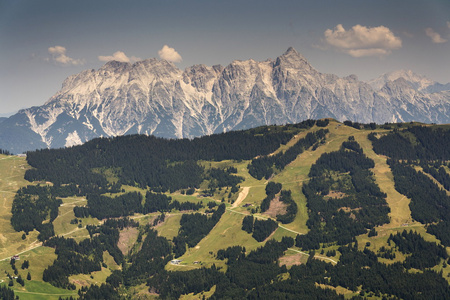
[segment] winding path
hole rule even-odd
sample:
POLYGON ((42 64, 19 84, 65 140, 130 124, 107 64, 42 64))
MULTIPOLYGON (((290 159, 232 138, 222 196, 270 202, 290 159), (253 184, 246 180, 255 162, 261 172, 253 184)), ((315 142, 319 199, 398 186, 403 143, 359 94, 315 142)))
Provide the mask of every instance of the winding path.
MULTIPOLYGON (((313 256, 316 257, 320 259, 327 260, 331 261, 332 263, 337 264, 337 261, 334 260, 330 258, 325 256, 315 255, 313 256)), ((287 249, 298 253, 299 253, 309 256, 309 254, 298 250, 297 249, 289 248, 287 249)))
MULTIPOLYGON (((244 215, 248 215, 247 213, 239 212, 232 209, 238 207, 241 202, 247 197, 250 187, 243 187, 243 189, 240 193, 237 200, 235 201, 231 207, 232 208, 227 208, 228 211, 239 214, 244 215)), ((327 260, 335 264, 339 263, 338 262, 330 258, 325 256, 315 255, 318 259, 327 260)), ((305 234, 290 229, 283 226, 283 225, 279 225, 277 226, 283 229, 297 234, 301 235, 305 234)), ((287 249, 304 255, 310 256, 309 255, 309 254, 296 249, 290 248, 287 249)), ((254 215, 255 219, 256 218, 267 220, 268 218, 258 215, 254 215)))

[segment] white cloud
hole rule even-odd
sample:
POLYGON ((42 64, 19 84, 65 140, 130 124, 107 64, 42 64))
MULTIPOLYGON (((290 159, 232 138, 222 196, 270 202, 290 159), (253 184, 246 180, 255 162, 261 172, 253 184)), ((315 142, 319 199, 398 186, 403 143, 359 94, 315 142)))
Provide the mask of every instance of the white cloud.
POLYGON ((52 54, 58 55, 65 54, 66 50, 66 48, 61 46, 57 46, 53 47, 49 47, 48 50, 49 53, 52 54))
POLYGON ((450 30, 450 21, 445 22, 447 23, 447 26, 450 30))
POLYGON ((373 56, 382 56, 390 54, 392 50, 398 49, 402 47, 402 41, 399 37, 395 36, 391 30, 384 26, 372 27, 368 27, 360 25, 356 25, 347 31, 340 23, 333 29, 328 29, 324 32, 325 40, 329 45, 354 57, 373 56))
POLYGON ((101 61, 113 61, 113 60, 121 62, 135 62, 140 60, 142 60, 138 57, 133 56, 129 58, 125 53, 121 51, 118 51, 113 54, 114 55, 106 56, 98 56, 98 59, 101 61))
POLYGON ((46 61, 52 61, 57 64, 66 66, 73 65, 81 65, 85 63, 85 59, 75 59, 70 57, 66 55, 67 50, 65 47, 56 45, 58 46, 50 47, 48 48, 48 52, 51 56, 51 58, 47 58, 46 61))
POLYGON ((158 54, 160 58, 171 62, 180 62, 182 61, 182 57, 180 55, 175 49, 170 47, 166 45, 164 45, 162 49, 158 51, 158 54))
POLYGON ((426 28, 425 31, 426 35, 431 38, 432 42, 435 43, 440 44, 438 43, 443 43, 447 42, 447 39, 442 38, 439 33, 435 32, 432 28, 426 28))

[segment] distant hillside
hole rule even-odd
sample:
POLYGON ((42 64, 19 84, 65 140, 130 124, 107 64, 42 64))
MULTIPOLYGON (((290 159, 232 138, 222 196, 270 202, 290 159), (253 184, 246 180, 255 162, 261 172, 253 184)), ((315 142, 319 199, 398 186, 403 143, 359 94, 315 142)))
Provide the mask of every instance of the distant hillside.
POLYGON ((404 123, 380 125, 324 119, 283 126, 272 125, 196 138, 172 140, 141 135, 94 139, 84 144, 65 149, 46 149, 27 153, 27 161, 31 167, 21 172, 30 184, 20 188, 14 196, 8 194, 11 213, 8 237, 15 237, 13 245, 3 251, 12 256, 19 243, 36 248, 36 238, 43 243, 42 254, 29 251, 21 254, 21 259, 30 258, 29 269, 22 268, 22 261, 0 263, 0 272, 17 273, 26 279, 29 271, 32 280, 14 283, 14 291, 33 293, 46 289, 54 294, 81 295, 80 299, 119 299, 121 295, 136 298, 150 294, 161 299, 187 297, 222 299, 296 298, 315 299, 384 298, 399 299, 447 299, 450 295, 450 239, 449 234, 450 198, 450 127, 404 123))

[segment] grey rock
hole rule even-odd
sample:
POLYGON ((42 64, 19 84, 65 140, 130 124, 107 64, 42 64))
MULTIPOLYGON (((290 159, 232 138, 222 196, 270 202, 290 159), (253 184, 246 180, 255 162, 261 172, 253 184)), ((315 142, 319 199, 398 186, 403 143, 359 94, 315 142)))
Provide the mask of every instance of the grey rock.
POLYGON ((305 58, 294 49, 290 48, 277 59, 259 62, 252 60, 234 61, 225 67, 197 65, 181 70, 166 60, 148 59, 132 64, 112 61, 97 70, 87 70, 69 77, 63 82, 61 90, 52 97, 43 105, 22 110, 1 122, 0 131, 0 148, 16 153, 41 148, 71 147, 97 137, 115 136, 129 134, 144 134, 170 138, 189 138, 234 130, 245 129, 261 125, 294 123, 311 118, 315 119, 329 117, 342 121, 349 120, 366 123, 375 122, 419 121, 429 123, 450 123, 450 92, 441 85, 409 72, 398 72, 367 83, 361 81, 354 75, 341 78, 332 74, 323 74, 312 67, 305 58))

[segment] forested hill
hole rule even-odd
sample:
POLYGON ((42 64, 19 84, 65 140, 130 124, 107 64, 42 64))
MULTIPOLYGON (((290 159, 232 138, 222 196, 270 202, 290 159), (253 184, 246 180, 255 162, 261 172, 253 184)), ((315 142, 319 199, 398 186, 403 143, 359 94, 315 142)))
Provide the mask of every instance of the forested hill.
POLYGON ((138 135, 123 136, 112 138, 100 138, 90 141, 83 145, 64 149, 45 149, 27 153, 27 161, 34 168, 26 173, 26 180, 47 180, 57 184, 67 184, 71 183, 82 184, 94 183, 102 186, 106 185, 105 178, 96 172, 96 168, 111 168, 119 180, 121 184, 136 185, 143 188, 147 187, 160 188, 164 191, 198 186, 202 180, 202 170, 196 161, 203 160, 209 160, 218 161, 231 159, 236 160, 248 160, 260 155, 266 155, 271 153, 287 142, 296 134, 302 130, 312 127, 317 122, 310 120, 295 125, 277 126, 266 126, 244 131, 238 131, 208 136, 192 139, 165 139, 152 136, 138 135))
POLYGON ((450 127, 412 123, 379 125, 326 119, 281 126, 267 126, 191 139, 171 140, 142 135, 95 139, 83 145, 62 149, 39 150, 27 153, 28 166, 22 172, 28 181, 11 198, 10 231, 16 231, 16 249, 25 245, 36 247, 36 239, 42 242, 44 251, 27 251, 26 262, 0 262, 0 273, 5 273, 10 286, 16 293, 40 293, 45 289, 81 299, 111 299, 156 297, 162 299, 176 299, 181 297, 223 299, 450 299, 450 127))

